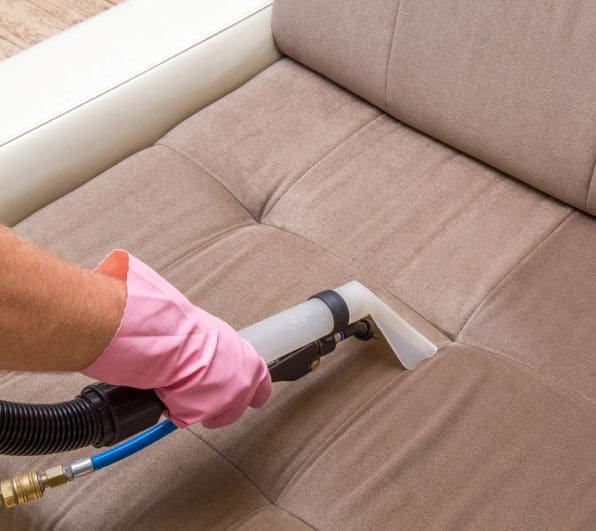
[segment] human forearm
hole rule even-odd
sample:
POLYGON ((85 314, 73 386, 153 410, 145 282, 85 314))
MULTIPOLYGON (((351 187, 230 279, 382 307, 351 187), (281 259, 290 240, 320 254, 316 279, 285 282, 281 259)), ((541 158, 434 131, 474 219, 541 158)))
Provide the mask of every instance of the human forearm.
POLYGON ((33 370, 79 370, 91 364, 103 351, 115 333, 122 317, 126 299, 126 287, 124 282, 77 266, 54 256, 32 244, 18 238, 7 229, 0 227, 0 336, 2 340, 0 348, 0 369, 33 370))
POLYGON ((122 250, 111 252, 93 272, 60 259, 17 237, 5 228, 0 228, 0 369, 80 371, 89 376, 111 384, 154 389, 166 407, 168 416, 180 427, 201 421, 209 429, 229 424, 239 418, 247 407, 261 407, 271 394, 271 381, 266 364, 254 349, 230 325, 196 307, 181 293, 147 265, 122 250))

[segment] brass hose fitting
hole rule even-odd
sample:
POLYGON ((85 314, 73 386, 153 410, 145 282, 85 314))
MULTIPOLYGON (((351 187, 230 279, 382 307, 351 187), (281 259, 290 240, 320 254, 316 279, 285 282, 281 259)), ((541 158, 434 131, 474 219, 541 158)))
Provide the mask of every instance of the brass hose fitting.
POLYGON ((46 488, 54 488, 66 484, 68 480, 64 467, 60 466, 56 466, 44 472, 30 471, 20 474, 8 480, 0 482, 0 505, 9 508, 29 502, 42 497, 46 488))

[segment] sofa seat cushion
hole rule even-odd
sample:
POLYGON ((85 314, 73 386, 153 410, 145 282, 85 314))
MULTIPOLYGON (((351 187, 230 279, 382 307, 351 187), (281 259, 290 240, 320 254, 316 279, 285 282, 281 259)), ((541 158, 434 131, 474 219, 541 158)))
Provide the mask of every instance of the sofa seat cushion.
POLYGON ((264 222, 298 234, 362 267, 389 290, 450 336, 455 336, 473 310, 499 280, 570 214, 570 208, 504 175, 385 116, 381 116, 360 130, 304 175, 265 215, 264 222))
POLYGON ((340 430, 336 431, 291 480, 277 500, 278 505, 323 529, 592 529, 595 524, 596 468, 593 457, 596 429, 594 404, 580 401, 536 373, 488 352, 457 344, 441 347, 437 354, 414 371, 408 371, 386 386, 340 430))
POLYGON ((502 283, 479 306, 459 335, 460 341, 489 348, 525 365, 536 368, 551 378, 596 404, 596 220, 577 211, 514 269, 502 283))
MULTIPOLYGON (((481 305, 510 282, 509 273, 570 222, 573 210, 403 125, 308 70, 285 58, 233 93, 188 119, 153 147, 131 157, 20 223, 14 230, 61 255, 91 267, 113 247, 126 248, 154 267, 198 304, 239 328, 353 278, 362 281, 440 347, 438 354, 413 371, 404 371, 383 341, 345 342, 312 374, 298 382, 275 384, 272 399, 260 411, 248 411, 238 424, 213 432, 194 426, 113 468, 96 474, 22 510, 0 513, 0 523, 22 528, 48 526, 75 530, 83 527, 226 528, 380 528, 514 526, 529 528, 596 525, 593 505, 596 470, 592 457, 596 413, 593 403, 549 378, 550 367, 531 363, 538 358, 529 352, 509 357, 450 342, 481 305)), ((0 381, 0 396, 7 399, 58 400, 72 396, 84 383, 80 376, 7 374, 0 381)), ((1 475, 47 463, 68 462, 73 456, 10 459, 0 462, 1 475)), ((492 321, 501 318, 496 312, 473 342, 491 346, 492 321)), ((592 278, 586 267, 584 283, 592 278)))
POLYGON ((242 226, 254 224, 254 220, 240 204, 212 177, 185 157, 164 146, 154 146, 132 156, 105 172, 88 186, 84 185, 14 227, 17 232, 63 256, 92 269, 111 249, 123 247, 158 270, 226 232, 242 226))
POLYGON ((363 103, 360 99, 290 60, 281 60, 251 80, 242 88, 201 111, 172 130, 161 142, 171 146, 201 165, 225 186, 256 218, 260 217, 268 202, 274 200, 292 185, 306 169, 313 165, 335 147, 371 120, 380 115, 380 110, 363 103))

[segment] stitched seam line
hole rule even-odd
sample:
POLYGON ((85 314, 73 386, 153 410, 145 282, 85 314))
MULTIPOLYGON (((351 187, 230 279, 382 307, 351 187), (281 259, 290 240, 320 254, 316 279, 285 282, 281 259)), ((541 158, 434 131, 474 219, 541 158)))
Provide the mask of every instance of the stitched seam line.
POLYGON ((1 143, 0 147, 7 145, 32 132, 90 103, 140 77, 190 51, 204 43, 222 34, 232 28, 246 21, 271 7, 271 2, 266 5, 221 29, 201 40, 178 52, 160 61, 154 65, 141 72, 130 77, 76 105, 37 125, 32 127, 1 143))
MULTIPOLYGON (((200 442, 206 446, 210 449, 226 462, 230 465, 243 477, 252 485, 256 488, 256 489, 263 497, 269 504, 273 504, 271 501, 255 483, 241 470, 224 455, 197 434, 188 428, 186 431, 192 435, 200 442)), ((267 502, 262 505, 244 514, 237 520, 231 525, 233 525, 237 523, 244 518, 252 513, 256 510, 260 509, 267 506, 267 502)))
POLYGON ((240 518, 231 525, 232 526, 227 529, 231 529, 231 527, 236 526, 240 524, 244 525, 246 519, 251 516, 260 512, 264 509, 270 506, 274 506, 281 511, 295 518, 303 523, 313 530, 317 529, 292 513, 281 507, 275 504, 269 503, 270 504, 263 505, 252 510, 247 513, 240 518))
POLYGON ((271 505, 270 503, 265 503, 265 504, 257 507, 247 512, 241 516, 230 525, 227 529, 231 529, 235 526, 237 526, 240 524, 245 524, 247 519, 253 515, 257 514, 271 505))
POLYGON ((513 266, 506 275, 505 275, 493 286, 482 300, 476 305, 465 319, 463 324, 453 338, 458 341, 460 335, 463 331, 468 323, 472 320, 475 315, 488 299, 494 294, 499 291, 502 286, 514 275, 516 271, 526 263, 552 236, 560 230, 576 211, 574 208, 541 240, 523 257, 517 262, 513 266))
POLYGON ((596 402, 590 398, 579 393, 572 388, 564 384, 550 376, 527 364, 517 359, 512 358, 508 354, 491 350, 480 345, 467 343, 456 341, 451 344, 467 347, 471 347, 489 355, 500 362, 511 365, 522 367, 529 372, 531 372, 542 385, 551 385, 557 388, 558 392, 576 402, 581 402, 592 408, 596 407, 596 402))
MULTIPOLYGON (((293 513, 285 509, 278 506, 270 497, 266 495, 258 485, 242 470, 226 456, 204 439, 200 435, 189 429, 187 431, 215 453, 231 466, 243 477, 262 495, 264 499, 272 505, 289 514, 309 527, 315 529, 312 525, 293 513)), ((247 516, 250 512, 241 517, 241 519, 247 516)))
POLYGON ((232 227, 197 245, 193 247, 183 254, 159 269, 159 273, 163 274, 173 267, 179 264, 183 261, 191 256, 225 240, 231 236, 245 228, 255 226, 252 224, 248 224, 244 225, 240 225, 232 227))
POLYGON ((295 233, 285 228, 270 224, 262 221, 260 225, 268 226, 284 232, 309 243, 318 249, 334 257, 342 263, 357 271, 357 273, 385 291, 397 301, 405 306, 414 314, 433 327, 447 338, 451 340, 449 333, 420 313, 404 301, 390 289, 383 284, 381 282, 364 271, 365 265, 356 260, 352 261, 345 257, 340 255, 329 249, 323 247, 314 241, 300 234, 295 233))
POLYGON ((263 505, 255 508, 249 511, 241 516, 229 526, 228 527, 227 529, 231 529, 239 524, 244 523, 246 519, 251 516, 255 514, 256 514, 269 506, 270 505, 266 503, 263 505))
MULTIPOLYGON (((268 200, 259 216, 258 221, 262 222, 263 218, 267 216, 275 207, 280 201, 285 196, 309 173, 344 144, 376 120, 384 116, 383 112, 378 114, 378 115, 361 125, 347 136, 341 140, 328 152, 310 166, 301 174, 297 178, 278 198, 273 204, 269 205, 269 200, 268 200)), ((270 197, 274 195, 272 193, 270 197)))
POLYGON ((222 188, 226 195, 230 196, 249 216, 251 222, 238 224, 232 227, 229 227, 211 238, 191 248, 161 268, 159 272, 164 273, 172 267, 180 263, 190 256, 226 239, 230 236, 240 231, 245 228, 257 225, 256 221, 250 212, 246 208, 223 183, 214 177, 210 172, 200 165, 193 159, 189 157, 172 146, 158 142, 153 146, 159 146, 170 150, 176 155, 188 161, 198 169, 207 175, 211 180, 222 188))
POLYGON ((586 196, 585 207, 586 211, 588 208, 588 204, 590 199, 591 191, 593 184, 595 179, 594 178, 596 174, 596 155, 593 166, 592 173, 590 180, 588 184, 588 188, 586 196))
POLYGON ((385 72, 385 85, 384 90, 385 108, 389 113, 388 94, 388 80, 389 68, 394 46, 395 37, 397 29, 397 24, 399 11, 401 3, 399 0, 397 3, 392 35, 389 49, 385 72))
POLYGON ((163 143, 160 141, 153 145, 158 146, 162 146, 167 148, 178 154, 180 156, 189 161, 197 168, 208 175, 215 183, 219 184, 222 189, 231 197, 235 200, 238 204, 248 215, 254 222, 258 223, 258 221, 253 215, 239 199, 234 195, 230 189, 226 186, 209 171, 195 160, 171 145, 163 143))
MULTIPOLYGON (((393 377, 380 388, 367 398, 355 409, 349 415, 349 416, 334 429, 317 448, 317 452, 314 452, 311 459, 306 458, 298 467, 281 489, 278 498, 281 498, 286 489, 289 487, 297 476, 310 468, 310 467, 327 448, 329 448, 338 435, 344 432, 345 430, 360 413, 364 409, 379 396, 383 393, 399 379, 403 376, 407 375, 408 371, 404 370, 393 377)), ((433 357, 437 357, 436 353, 433 357)))

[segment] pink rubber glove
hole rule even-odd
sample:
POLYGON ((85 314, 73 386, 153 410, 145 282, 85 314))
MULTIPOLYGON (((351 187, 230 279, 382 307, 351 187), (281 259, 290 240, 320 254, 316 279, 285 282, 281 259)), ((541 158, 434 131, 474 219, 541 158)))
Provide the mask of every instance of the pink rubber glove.
POLYGON ((97 268, 99 272, 125 280, 127 285, 127 299, 124 314, 118 330, 105 351, 81 373, 108 383, 155 390, 167 408, 167 416, 180 428, 200 421, 206 428, 215 428, 231 424, 239 418, 248 406, 258 408, 265 404, 271 394, 271 380, 266 364, 250 345, 231 327, 221 320, 196 307, 174 287, 144 263, 120 249, 109 254, 97 268))

